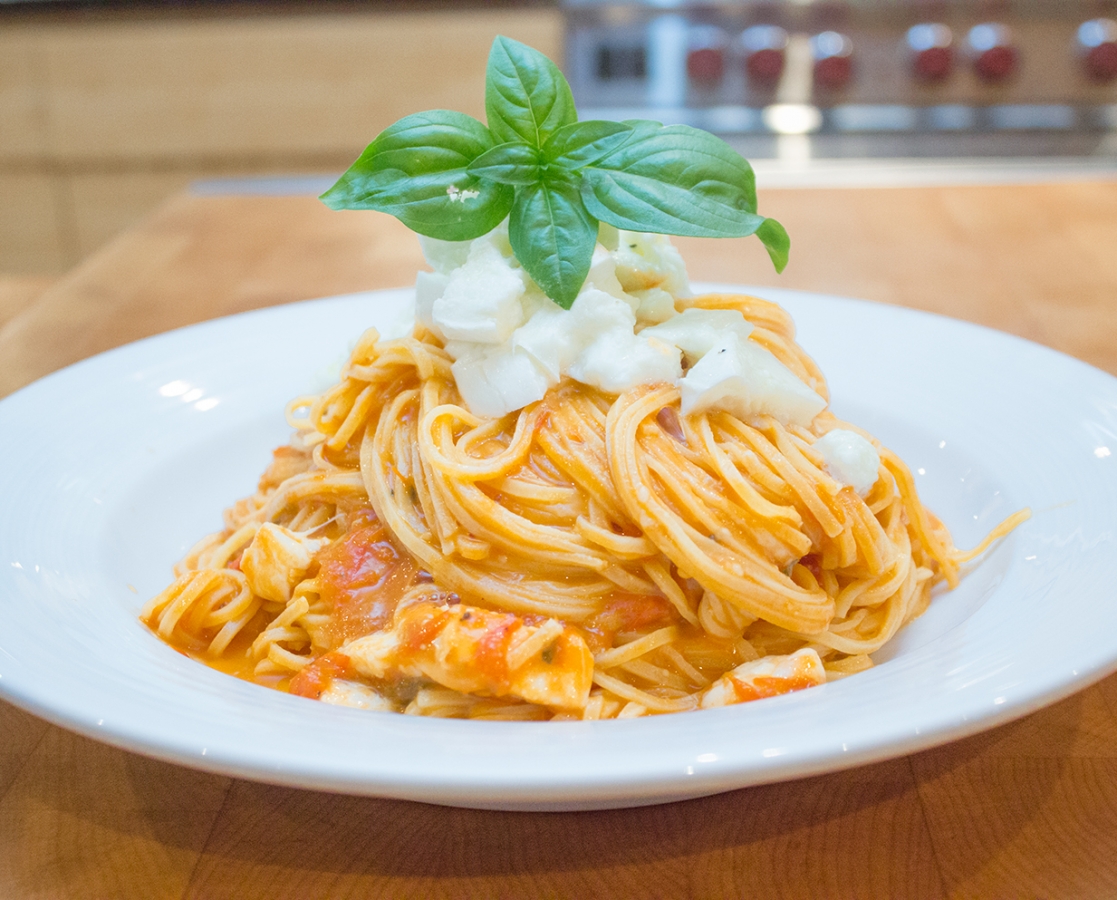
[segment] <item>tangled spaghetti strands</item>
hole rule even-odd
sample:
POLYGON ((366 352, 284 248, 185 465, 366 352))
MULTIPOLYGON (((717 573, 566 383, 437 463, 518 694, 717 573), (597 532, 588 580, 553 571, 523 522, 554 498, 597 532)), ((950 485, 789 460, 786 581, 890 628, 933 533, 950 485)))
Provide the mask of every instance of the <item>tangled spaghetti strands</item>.
MULTIPOLYGON (((448 356, 435 337, 419 328, 411 338, 382 342, 373 330, 361 336, 338 383, 322 395, 293 400, 287 417, 298 433, 292 447, 279 450, 256 493, 227 511, 225 532, 201 541, 180 564, 178 580, 146 607, 142 616, 160 634, 213 658, 242 653, 258 677, 287 678, 342 645, 317 554, 359 528, 368 505, 401 555, 430 580, 407 587, 397 609, 456 595, 463 604, 548 624, 534 642, 509 644, 510 672, 523 664, 515 647, 546 651, 544 636, 574 627, 594 645, 592 688, 577 716, 594 719, 694 709, 709 686, 740 664, 805 648, 816 651, 833 678, 870 667, 870 656, 927 607, 934 584, 957 585, 962 566, 1026 518, 1026 510, 1004 521, 972 552, 955 549, 947 529, 921 504, 907 466, 882 447, 878 481, 864 497, 830 477, 813 443, 831 429, 847 426, 825 410, 808 428, 783 425, 769 415, 743 420, 716 410, 680 417, 676 387, 651 384, 614 396, 565 380, 540 401, 500 420, 477 417, 462 406, 448 356), (266 597, 254 594, 239 562, 272 525, 279 552, 266 597), (654 616, 620 615, 632 607, 654 616)), ((792 320, 779 306, 753 297, 713 294, 678 302, 678 308, 737 309, 755 326, 751 336, 822 397, 828 394, 821 371, 795 342, 792 320)), ((429 677, 394 707, 414 714, 512 718, 570 717, 571 711, 506 698, 462 694, 429 677)))

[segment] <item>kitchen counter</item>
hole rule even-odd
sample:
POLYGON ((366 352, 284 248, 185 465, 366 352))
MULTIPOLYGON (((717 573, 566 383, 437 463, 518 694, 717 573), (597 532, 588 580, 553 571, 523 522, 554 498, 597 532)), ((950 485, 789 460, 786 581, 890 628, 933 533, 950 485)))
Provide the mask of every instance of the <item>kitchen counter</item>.
MULTIPOLYGON (((0 897, 54 897, 498 897, 1109 898, 1117 894, 1117 674, 1026 718, 958 742, 876 765, 680 803, 614 812, 533 814, 470 811, 277 787, 186 770, 92 742, 0 702, 0 897)), ((1117 181, 1083 177, 1031 184, 761 190, 761 210, 782 220, 793 237, 792 265, 775 277, 758 242, 678 240, 694 279, 803 288, 928 310, 1018 334, 1117 374, 1117 181)), ((421 258, 414 238, 392 218, 369 213, 332 213, 310 196, 224 196, 183 193, 58 282, 0 329, 0 396, 86 356, 157 332, 226 314, 314 297, 410 283, 421 258)))

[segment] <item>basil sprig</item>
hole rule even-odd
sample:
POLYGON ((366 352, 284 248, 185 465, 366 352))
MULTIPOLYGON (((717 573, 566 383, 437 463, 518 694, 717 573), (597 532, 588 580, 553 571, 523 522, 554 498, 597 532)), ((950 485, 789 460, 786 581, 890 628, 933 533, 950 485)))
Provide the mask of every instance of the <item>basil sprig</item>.
POLYGON ((568 310, 586 280, 601 221, 626 230, 703 237, 738 237, 757 234, 779 272, 787 263, 790 240, 780 223, 757 214, 755 178, 750 164, 719 138, 693 127, 645 121, 579 121, 570 88, 559 68, 540 52, 506 37, 495 38, 487 65, 485 103, 488 126, 465 114, 439 109, 407 116, 383 131, 321 199, 333 209, 371 209, 389 213, 420 234, 454 242, 480 237, 509 217, 509 240, 518 261, 547 295, 568 310))

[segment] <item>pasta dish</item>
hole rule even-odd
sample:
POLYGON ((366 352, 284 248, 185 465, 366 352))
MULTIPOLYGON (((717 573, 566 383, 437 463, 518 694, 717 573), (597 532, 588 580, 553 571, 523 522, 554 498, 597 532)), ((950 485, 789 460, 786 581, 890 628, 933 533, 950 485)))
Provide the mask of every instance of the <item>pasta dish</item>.
POLYGON ((297 398, 288 409, 293 441, 276 450, 254 493, 226 510, 223 529, 198 543, 177 566, 175 582, 146 605, 141 617, 164 641, 215 668, 301 696, 371 710, 480 719, 599 719, 685 711, 760 699, 846 677, 872 666, 871 656, 928 607, 935 585, 956 586, 963 567, 1027 516, 1009 517, 973 550, 958 550, 944 524, 922 505, 908 467, 875 439, 831 414, 824 375, 795 341, 792 319, 774 303, 746 295, 691 294, 677 254, 664 237, 617 232, 611 246, 598 246, 586 286, 570 310, 545 307, 497 231, 471 242, 423 242, 435 271, 419 275, 415 328, 397 337, 367 331, 356 343, 337 383, 318 396, 297 398), (594 292, 596 314, 581 297, 594 292))

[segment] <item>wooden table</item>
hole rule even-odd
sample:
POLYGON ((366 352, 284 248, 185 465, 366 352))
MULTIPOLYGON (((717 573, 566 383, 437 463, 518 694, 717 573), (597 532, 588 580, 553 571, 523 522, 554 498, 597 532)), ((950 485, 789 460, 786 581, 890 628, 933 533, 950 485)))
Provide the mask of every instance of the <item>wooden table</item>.
MULTIPOLYGON (((1111 898, 1117 895, 1117 675, 1047 709, 968 740, 877 765, 699 800, 636 810, 574 814, 476 812, 279 788, 195 772, 95 744, 0 703, 0 897, 94 898, 524 897, 1111 898)), ((1117 374, 1117 182, 1098 181, 1029 185, 761 192, 762 210, 783 220, 795 241, 790 269, 777 280, 756 242, 679 241, 695 278, 781 285, 863 297, 962 317, 1039 341, 1117 374)), ((202 197, 181 194, 140 227, 103 249, 0 330, 0 396, 81 357, 154 333, 219 315, 322 295, 409 283, 420 258, 415 242, 394 220, 370 213, 331 213, 310 197, 202 197)))

